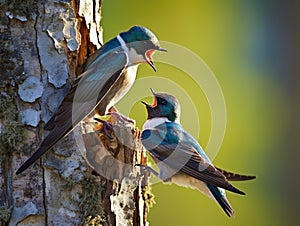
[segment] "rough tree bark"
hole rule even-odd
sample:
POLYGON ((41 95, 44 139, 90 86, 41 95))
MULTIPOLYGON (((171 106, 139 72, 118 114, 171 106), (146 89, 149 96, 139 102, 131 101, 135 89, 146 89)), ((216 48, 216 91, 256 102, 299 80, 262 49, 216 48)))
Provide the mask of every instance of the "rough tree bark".
POLYGON ((131 121, 121 121, 114 117, 110 118, 114 128, 113 141, 108 140, 102 135, 91 132, 90 125, 83 123, 72 133, 61 141, 37 163, 20 175, 16 176, 15 171, 37 148, 44 135, 43 125, 56 110, 73 80, 80 74, 81 66, 89 55, 102 45, 102 30, 100 26, 101 13, 101 0, 92 1, 88 0, 0 0, 0 46, 0 60, 1 64, 0 75, 0 175, 0 225, 145 225, 147 213, 152 200, 152 196, 147 185, 148 178, 140 175, 138 167, 132 167, 137 163, 143 164, 147 161, 144 150, 139 140, 139 132, 131 121))

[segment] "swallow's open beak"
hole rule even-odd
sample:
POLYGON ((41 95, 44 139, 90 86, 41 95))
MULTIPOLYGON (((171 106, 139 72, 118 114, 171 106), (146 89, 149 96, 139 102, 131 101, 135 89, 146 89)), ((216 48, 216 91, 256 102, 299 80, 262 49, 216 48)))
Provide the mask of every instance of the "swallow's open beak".
POLYGON ((142 103, 148 107, 154 108, 154 106, 155 108, 157 104, 157 100, 155 94, 156 96, 156 92, 151 88, 150 89, 154 97, 153 103, 151 105, 143 101, 141 101, 142 103))
POLYGON ((153 49, 146 51, 145 57, 146 61, 152 68, 156 73, 157 70, 153 62, 153 60, 152 56, 156 50, 159 51, 166 52, 168 51, 164 49, 159 47, 160 48, 154 49, 153 49))
POLYGON ((149 104, 143 101, 141 101, 146 107, 148 115, 147 119, 150 119, 159 115, 160 108, 157 106, 157 102, 156 93, 151 87, 150 89, 154 97, 153 103, 151 104, 149 104))
POLYGON ((149 104, 143 101, 140 102, 146 106, 149 106, 149 104))
POLYGON ((148 60, 147 58, 147 63, 151 66, 155 73, 157 70, 152 60, 148 60))
POLYGON ((155 93, 154 89, 150 88, 151 91, 154 97, 156 95, 156 91, 155 93))
POLYGON ((147 62, 152 68, 155 72, 157 71, 155 65, 154 66, 152 55, 154 54, 155 50, 151 49, 151 50, 146 51, 145 56, 145 58, 147 62))
POLYGON ((165 52, 169 52, 167 50, 159 47, 157 50, 160 51, 165 52))
POLYGON ((157 104, 156 96, 155 98, 154 96, 154 100, 152 104, 149 104, 143 101, 140 102, 142 103, 148 108, 155 108, 157 104))

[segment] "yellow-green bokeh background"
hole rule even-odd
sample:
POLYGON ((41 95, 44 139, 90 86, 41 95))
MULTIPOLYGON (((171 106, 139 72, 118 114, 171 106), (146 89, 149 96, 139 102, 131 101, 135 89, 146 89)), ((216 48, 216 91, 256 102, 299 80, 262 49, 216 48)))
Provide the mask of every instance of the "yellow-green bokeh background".
MULTIPOLYGON (((289 162, 283 157, 289 153, 284 148, 288 139, 290 120, 290 98, 288 94, 289 87, 288 76, 283 74, 282 61, 285 49, 277 47, 288 34, 283 32, 285 12, 281 12, 282 8, 278 1, 225 1, 175 0, 171 1, 153 0, 104 0, 102 11, 102 25, 104 29, 104 40, 106 41, 135 24, 146 26, 154 32, 160 40, 176 43, 191 50, 202 58, 214 73, 223 91, 227 110, 227 127, 223 144, 214 162, 218 166, 238 172, 258 176, 255 181, 235 183, 235 185, 247 193, 245 197, 229 193, 227 196, 236 213, 234 218, 229 219, 218 205, 197 191, 171 185, 157 184, 153 185, 156 204, 151 210, 148 219, 151 225, 170 225, 174 226, 189 225, 237 225, 241 226, 254 225, 274 226, 289 225, 294 225, 292 214, 295 210, 289 200, 292 185, 285 179, 287 174, 289 162)), ((196 137, 204 148, 207 144, 210 132, 211 122, 210 110, 204 94, 191 79, 180 70, 158 63, 156 75, 146 64, 141 66, 138 73, 138 78, 150 76, 160 76, 166 79, 174 81, 190 95, 197 109, 198 118, 189 117, 189 109, 182 109, 182 123, 186 130, 195 132, 195 125, 200 122, 200 136, 196 137)), ((131 108, 130 117, 136 119, 137 125, 141 127, 146 118, 144 106, 137 102, 131 108)), ((167 85, 163 90, 160 84, 153 88, 159 91, 165 91, 176 95, 177 91, 167 85)), ((126 96, 117 106, 122 110, 132 104, 126 96)), ((128 95, 140 95, 129 93, 128 95)))

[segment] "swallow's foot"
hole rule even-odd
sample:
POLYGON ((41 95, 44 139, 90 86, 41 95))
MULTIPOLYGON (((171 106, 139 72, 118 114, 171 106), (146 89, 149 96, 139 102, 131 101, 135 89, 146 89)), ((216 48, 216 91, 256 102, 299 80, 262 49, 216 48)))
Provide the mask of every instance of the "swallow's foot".
POLYGON ((121 124, 130 123, 134 125, 135 125, 135 121, 134 120, 127 117, 118 112, 108 112, 108 115, 112 115, 111 116, 110 120, 113 122, 113 121, 117 123, 123 123, 121 124))
POLYGON ((155 176, 159 178, 159 173, 154 170, 154 169, 149 166, 140 164, 136 164, 135 166, 137 166, 141 168, 141 170, 143 170, 147 172, 148 174, 152 174, 151 173, 155 175, 155 176))
POLYGON ((113 130, 113 126, 108 122, 104 120, 98 118, 94 118, 94 120, 96 120, 98 122, 102 123, 102 127, 96 131, 94 132, 99 133, 103 133, 109 140, 113 140, 113 136, 112 138, 111 133, 113 130))

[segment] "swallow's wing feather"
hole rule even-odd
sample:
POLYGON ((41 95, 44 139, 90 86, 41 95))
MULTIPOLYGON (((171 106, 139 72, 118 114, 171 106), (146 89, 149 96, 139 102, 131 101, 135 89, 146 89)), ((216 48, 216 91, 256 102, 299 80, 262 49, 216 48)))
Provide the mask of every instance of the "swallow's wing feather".
POLYGON ((142 140, 143 144, 149 151, 152 156, 156 159, 163 162, 167 165, 173 169, 180 171, 204 182, 239 194, 245 194, 245 193, 236 188, 227 181, 225 176, 219 171, 211 164, 204 159, 191 144, 182 142, 176 143, 171 143, 166 141, 168 135, 166 133, 162 133, 161 130, 153 129, 143 131, 142 136, 142 140), (163 135, 166 137, 161 137, 163 135))
POLYGON ((79 80, 75 83, 76 85, 76 91, 74 97, 74 101, 79 102, 86 102, 91 100, 95 98, 98 100, 108 91, 117 79, 121 73, 117 73, 124 69, 128 64, 128 57, 126 53, 122 52, 109 52, 99 59, 97 58, 94 63, 90 64, 86 71, 81 75, 79 80))
POLYGON ((171 167, 177 167, 174 169, 179 169, 183 172, 189 175, 206 183, 240 194, 245 194, 245 193, 236 188, 227 181, 225 176, 219 171, 211 164, 205 161, 191 145, 181 143, 172 147, 167 147, 169 145, 159 146, 150 152, 155 155, 155 157, 164 162, 171 167), (163 158, 160 157, 162 154, 163 158))
POLYGON ((103 99, 112 87, 115 82, 119 79, 128 63, 128 58, 126 54, 122 52, 111 52, 100 58, 95 63, 91 64, 83 74, 74 83, 71 89, 67 94, 61 104, 54 117, 47 123, 45 127, 51 130, 41 144, 39 149, 17 170, 17 174, 21 173, 40 157, 63 137, 72 131, 75 126, 89 114, 93 111, 98 104, 100 104, 103 99))
MULTIPOLYGON (((44 129, 48 130, 52 130, 56 124, 65 123, 65 117, 70 117, 70 114, 66 114, 66 112, 69 112, 71 108, 73 112, 72 116, 72 120, 77 124, 82 120, 83 114, 84 117, 92 111, 96 107, 118 79, 122 73, 124 69, 128 64, 128 57, 126 53, 122 52, 109 52, 103 56, 99 58, 92 64, 90 64, 86 71, 81 74, 79 78, 75 80, 71 88, 60 105, 60 106, 54 116, 48 121, 44 127, 44 129)), ((106 112, 100 112, 103 114, 106 112)))

